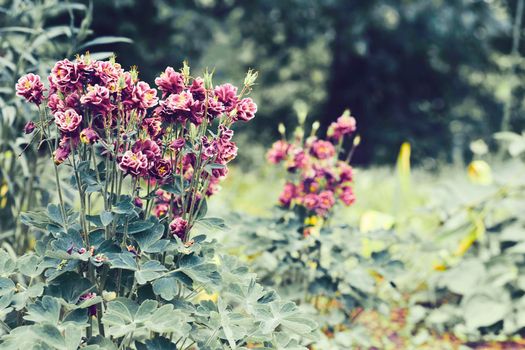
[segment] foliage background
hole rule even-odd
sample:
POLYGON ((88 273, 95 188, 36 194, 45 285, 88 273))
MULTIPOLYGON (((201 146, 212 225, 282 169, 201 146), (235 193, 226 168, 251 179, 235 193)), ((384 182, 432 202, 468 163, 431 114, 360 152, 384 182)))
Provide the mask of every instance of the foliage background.
MULTIPOLYGON (((373 0, 363 1, 331 0, 237 1, 233 0, 153 1, 118 0, 110 2, 94 0, 93 30, 98 35, 116 35, 134 38, 136 45, 116 47, 116 52, 124 65, 138 64, 144 78, 151 79, 166 65, 173 65, 187 58, 194 67, 216 67, 220 77, 240 77, 247 67, 261 71, 259 83, 265 88, 258 90, 256 97, 259 103, 258 126, 254 135, 256 141, 267 144, 275 136, 278 122, 285 120, 291 123, 296 110, 304 100, 312 118, 321 120, 324 127, 349 106, 357 117, 364 142, 354 161, 358 163, 394 162, 396 152, 403 141, 410 141, 413 145, 415 160, 430 167, 435 166, 436 160, 461 162, 470 155, 467 151, 470 140, 482 137, 487 138, 502 127, 503 111, 511 93, 521 97, 523 91, 516 87, 522 73, 522 60, 510 55, 512 46, 512 27, 517 1, 452 0, 373 0)), ((523 121, 519 115, 523 107, 519 100, 510 107, 510 128, 522 129, 523 121)))

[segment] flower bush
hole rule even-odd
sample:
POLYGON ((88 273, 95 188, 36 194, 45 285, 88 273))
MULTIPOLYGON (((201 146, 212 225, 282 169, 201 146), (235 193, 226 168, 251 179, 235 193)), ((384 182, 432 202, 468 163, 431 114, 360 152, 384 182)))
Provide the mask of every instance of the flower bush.
POLYGON ((390 283, 402 267, 401 262, 390 254, 389 247, 395 240, 389 231, 371 232, 366 238, 384 242, 381 248, 365 255, 365 243, 358 230, 350 226, 329 222, 339 207, 352 205, 355 200, 352 188, 353 170, 349 163, 353 153, 359 142, 359 137, 354 135, 357 123, 348 110, 329 126, 326 139, 316 136, 318 126, 315 122, 311 128, 311 133, 305 137, 304 124, 301 120, 290 141, 286 139, 284 126, 279 127, 283 138, 275 142, 266 155, 267 161, 273 164, 282 165, 286 172, 286 181, 282 192, 278 199, 278 208, 275 217, 267 219, 247 216, 239 217, 233 220, 239 238, 233 242, 232 248, 243 247, 242 252, 259 276, 262 284, 276 288, 280 294, 293 299, 320 325, 319 340, 311 344, 311 349, 346 349, 361 344, 358 340, 363 330, 356 327, 355 321, 364 309, 387 309, 387 304, 381 298, 396 290, 390 283), (352 136, 351 149, 346 154, 343 146, 352 136))
POLYGON ((348 110, 334 122, 330 125, 327 134, 328 140, 320 139, 314 135, 318 127, 314 124, 311 135, 305 139, 301 128, 296 132, 292 141, 287 141, 283 135, 283 139, 276 141, 267 154, 267 161, 273 164, 283 164, 289 175, 279 199, 280 206, 286 209, 291 209, 295 207, 306 217, 314 216, 323 219, 328 218, 334 206, 339 203, 348 206, 353 205, 355 198, 351 184, 353 180, 353 170, 349 163, 354 147, 349 153, 344 160, 340 160, 340 156, 343 150, 344 139, 352 136, 356 129, 356 122, 348 110))
POLYGON ((97 61, 87 54, 72 61, 65 59, 56 63, 48 76, 46 88, 38 76, 22 77, 17 85, 18 94, 39 107, 39 120, 34 122, 34 136, 47 144, 56 173, 56 183, 60 201, 58 205, 50 204, 46 211, 23 214, 22 221, 41 234, 34 251, 18 258, 0 251, 2 284, 1 309, 1 324, 6 332, 0 339, 1 348, 16 349, 38 346, 42 348, 139 349, 210 349, 241 348, 254 345, 269 348, 304 349, 299 344, 309 338, 316 325, 301 316, 293 303, 281 300, 276 293, 257 284, 255 275, 233 258, 221 253, 217 242, 199 234, 199 227, 218 229, 225 227, 222 219, 206 217, 207 198, 216 192, 218 183, 227 175, 227 165, 236 155, 238 149, 232 140, 234 123, 252 120, 258 107, 248 95, 258 74, 249 70, 241 90, 229 84, 213 86, 211 73, 193 77, 187 64, 178 72, 169 66, 155 81, 159 91, 139 79, 136 68, 126 72, 115 60, 97 61), (60 173, 66 171, 77 193, 77 210, 65 204, 60 173), (165 205, 162 215, 157 211, 161 199, 165 205))

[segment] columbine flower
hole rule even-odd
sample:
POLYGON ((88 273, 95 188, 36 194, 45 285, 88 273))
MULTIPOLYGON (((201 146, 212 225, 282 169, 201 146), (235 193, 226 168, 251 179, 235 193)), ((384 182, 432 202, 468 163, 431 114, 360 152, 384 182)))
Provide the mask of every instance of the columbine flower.
POLYGON ((274 143, 273 144, 271 148, 267 153, 266 158, 267 156, 267 159, 270 163, 277 164, 286 159, 288 151, 290 147, 290 146, 286 141, 282 140, 279 140, 274 143))
POLYGON ((16 94, 24 98, 29 102, 38 105, 42 103, 44 87, 40 77, 32 73, 29 73, 19 79, 16 85, 16 94))
POLYGON ((340 161, 337 165, 339 173, 339 181, 342 183, 347 182, 351 182, 353 179, 353 169, 350 165, 345 162, 340 161))
POLYGON ((351 187, 347 185, 346 186, 342 186, 342 190, 339 196, 340 200, 347 206, 348 206, 352 205, 355 201, 356 200, 352 187, 351 187))
POLYGON ((144 110, 151 108, 157 104, 158 100, 157 95, 157 91, 149 86, 146 82, 141 81, 136 84, 133 90, 132 96, 132 101, 136 104, 137 108, 144 110))
POLYGON ((134 205, 139 208, 142 208, 143 206, 143 202, 141 198, 137 197, 135 197, 133 201, 134 205))
POLYGON ((82 130, 79 137, 81 142, 85 144, 89 144, 91 145, 97 142, 100 138, 96 131, 89 127, 82 130))
POLYGON ((165 159, 159 159, 155 161, 153 165, 150 169, 150 174, 155 178, 161 180, 166 178, 171 174, 171 170, 172 166, 170 161, 165 159))
POLYGON ((226 112, 230 112, 236 107, 238 102, 237 91, 237 87, 236 87, 228 83, 215 87, 214 92, 215 95, 218 99, 224 106, 226 112))
POLYGON ((204 101, 206 97, 206 90, 205 88, 203 79, 199 77, 198 77, 193 80, 192 84, 189 89, 192 94, 192 95, 195 100, 204 101))
POLYGON ((82 121, 82 116, 77 113, 74 109, 68 109, 64 112, 58 111, 55 115, 54 119, 57 126, 62 132, 67 133, 72 133, 76 131, 79 127, 82 121))
POLYGON ((146 175, 148 168, 148 157, 140 151, 134 152, 129 150, 124 153, 119 163, 119 167, 124 173, 129 174, 136 177, 146 175))
POLYGON ((293 183, 287 182, 284 187, 283 191, 279 197, 279 201, 281 205, 285 207, 289 207, 292 201, 297 195, 297 191, 296 187, 293 183))
POLYGON ((53 155, 54 163, 58 165, 64 162, 67 158, 71 152, 71 147, 67 144, 62 146, 60 146, 54 151, 53 155))
POLYGON ((327 214, 330 210, 335 204, 335 200, 334 195, 332 191, 326 190, 327 191, 322 191, 318 196, 318 201, 316 211, 317 214, 321 216, 326 216, 327 214))
POLYGON ((317 140, 312 143, 311 154, 315 156, 316 158, 321 159, 321 160, 330 158, 334 156, 335 154, 335 148, 331 142, 323 140, 317 140))
POLYGON ((257 106, 254 101, 250 98, 244 98, 238 103, 236 108, 237 112, 235 116, 234 115, 234 120, 237 120, 248 121, 254 118, 257 111, 257 106))
POLYGON ((170 148, 175 151, 179 151, 184 147, 185 143, 185 139, 183 138, 180 138, 173 140, 170 145, 170 148))
POLYGON ((182 93, 169 95, 166 99, 160 102, 160 115, 169 121, 172 119, 176 119, 181 122, 185 122, 188 117, 189 117, 194 100, 192 95, 187 91, 183 91, 182 93))
POLYGON ((333 139, 338 141, 344 136, 353 133, 356 129, 356 122, 355 118, 351 116, 349 111, 345 111, 345 113, 337 119, 337 121, 332 123, 329 127, 327 132, 327 136, 333 139))
POLYGON ((177 72, 171 67, 167 67, 161 75, 155 79, 155 83, 163 93, 163 96, 170 94, 178 94, 183 91, 185 87, 183 74, 177 72))
POLYGON ((53 68, 50 75, 48 79, 52 90, 55 91, 57 90, 65 93, 77 90, 82 87, 82 83, 81 79, 83 76, 83 72, 86 65, 81 62, 72 62, 67 59, 57 62, 53 68))
POLYGON ((110 99, 110 92, 107 87, 96 84, 96 85, 88 87, 88 91, 85 95, 80 98, 80 102, 85 105, 93 109, 95 112, 104 114, 108 112, 112 107, 110 99))
POLYGON ((33 121, 28 121, 24 127, 24 133, 27 134, 31 134, 34 130, 36 127, 35 123, 33 121))
POLYGON ((187 220, 182 219, 181 217, 177 217, 169 224, 170 234, 171 234, 180 238, 183 239, 186 233, 187 228, 188 224, 187 220))
MULTIPOLYGON (((87 300, 92 299, 96 297, 96 293, 86 293, 79 298, 79 303, 81 303, 87 300)), ((96 304, 88 307, 88 312, 89 316, 95 316, 97 313, 97 309, 96 304)))

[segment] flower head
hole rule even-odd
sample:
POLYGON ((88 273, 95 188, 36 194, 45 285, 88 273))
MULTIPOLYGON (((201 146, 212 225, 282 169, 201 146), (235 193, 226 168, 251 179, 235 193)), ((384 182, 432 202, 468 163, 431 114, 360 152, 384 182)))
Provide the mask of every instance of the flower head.
POLYGON ((163 93, 163 96, 169 94, 178 94, 183 91, 185 87, 183 74, 177 72, 171 67, 167 67, 161 75, 155 79, 155 83, 163 93))
POLYGON ((80 133, 79 137, 81 142, 85 144, 89 144, 91 145, 97 142, 100 138, 96 131, 89 127, 84 129, 80 132, 80 133))
POLYGON ((119 167, 124 173, 129 174, 136 177, 146 175, 148 170, 148 158, 145 154, 140 151, 134 152, 129 150, 124 153, 119 163, 119 167))
POLYGON ((42 101, 43 97, 44 87, 40 77, 32 73, 29 73, 19 79, 16 85, 16 92, 18 96, 25 98, 29 102, 37 104, 35 105, 40 105, 42 101))
POLYGON ((67 133, 72 133, 77 131, 82 121, 82 116, 77 113, 74 109, 68 109, 63 112, 59 111, 55 113, 54 118, 55 123, 60 131, 67 133))
POLYGON ((171 221, 169 225, 170 233, 171 235, 176 236, 182 239, 185 236, 188 225, 188 221, 181 218, 181 217, 177 217, 171 221))

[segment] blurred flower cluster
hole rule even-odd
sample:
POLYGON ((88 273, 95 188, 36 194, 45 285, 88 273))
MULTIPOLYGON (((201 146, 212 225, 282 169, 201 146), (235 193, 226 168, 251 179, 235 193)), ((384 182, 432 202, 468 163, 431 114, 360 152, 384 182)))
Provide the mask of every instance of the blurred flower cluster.
POLYGON ((343 151, 343 143, 345 138, 353 135, 356 129, 356 123, 355 118, 351 116, 349 111, 345 111, 338 119, 329 126, 326 140, 315 136, 318 128, 318 123, 313 123, 311 136, 304 137, 301 125, 296 132, 292 141, 286 140, 283 131, 283 138, 275 142, 267 153, 267 160, 273 164, 282 164, 290 175, 279 198, 280 207, 289 208, 299 207, 305 210, 307 216, 315 216, 323 218, 327 218, 335 205, 340 202, 347 206, 354 204, 355 198, 351 184, 353 180, 353 170, 349 163, 353 147, 345 160, 340 160, 340 156, 343 151))
MULTIPOLYGON (((125 178, 129 176, 134 184, 144 182, 148 189, 148 203, 144 209, 149 213, 149 200, 153 199, 155 206, 154 213, 159 216, 169 215, 172 233, 182 238, 189 229, 194 212, 200 207, 201 198, 215 193, 218 189, 218 184, 228 173, 227 164, 237 156, 237 146, 232 140, 234 132, 231 128, 235 122, 246 122, 254 118, 258 106, 251 98, 242 96, 249 93, 257 76, 256 72, 248 71, 242 91, 229 83, 213 87, 212 74, 205 72, 203 77, 192 77, 186 63, 179 72, 168 66, 155 80, 158 90, 138 78, 137 68, 126 71, 113 59, 106 61, 94 60, 87 54, 72 61, 65 59, 57 62, 47 78, 49 86, 47 90, 38 75, 28 74, 20 78, 16 86, 17 94, 38 106, 41 112, 39 122, 26 125, 25 132, 30 134, 37 128, 52 150, 55 164, 59 165, 66 161, 75 166, 75 155, 84 160, 87 147, 96 146, 101 149, 100 154, 106 161, 106 171, 115 171, 125 178), (161 189, 164 185, 177 186, 180 191, 168 193, 161 189)), ((134 204, 143 205, 138 195, 134 204)))

